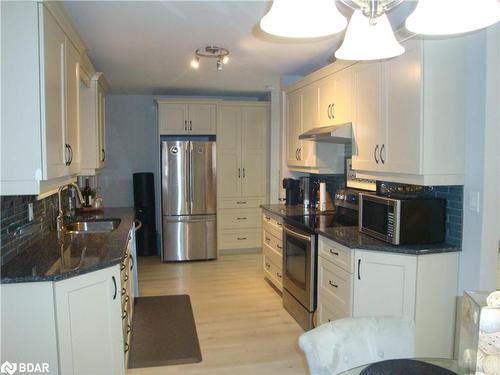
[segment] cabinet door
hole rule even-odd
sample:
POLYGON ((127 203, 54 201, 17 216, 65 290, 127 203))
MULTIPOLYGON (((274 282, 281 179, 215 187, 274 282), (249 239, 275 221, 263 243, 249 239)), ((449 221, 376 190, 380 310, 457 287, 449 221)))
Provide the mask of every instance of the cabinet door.
POLYGON ((43 23, 43 37, 42 41, 43 49, 43 83, 44 112, 43 143, 44 157, 46 165, 46 172, 45 179, 51 179, 68 175, 68 168, 66 163, 69 159, 69 154, 66 144, 65 103, 65 37, 64 33, 48 10, 42 5, 43 13, 42 21, 43 23))
POLYGON ((382 76, 381 62, 374 63, 360 63, 354 66, 353 71, 354 111, 353 121, 354 145, 352 159, 352 165, 354 170, 376 171, 380 170, 381 166, 380 159, 380 151, 381 145, 385 143, 384 132, 385 134, 385 127, 383 123, 382 76))
POLYGON ((160 103, 159 106, 159 128, 160 134, 188 134, 188 104, 166 103, 160 103))
MULTIPOLYGON (((302 97, 302 128, 298 135, 311 129, 318 126, 318 86, 313 84, 301 89, 302 97)), ((298 165, 306 167, 317 167, 317 143, 312 141, 299 141, 299 161, 298 165)))
POLYGON ((97 89, 97 117, 98 134, 99 162, 99 168, 103 168, 105 165, 106 157, 105 134, 105 91, 99 83, 97 89))
POLYGON ((354 296, 353 311, 353 316, 382 316, 387 315, 404 316, 414 320, 415 308, 416 284, 416 256, 390 254, 386 253, 355 250, 354 296))
POLYGON ((217 133, 217 195, 220 197, 241 197, 242 174, 241 165, 241 113, 240 108, 233 106, 219 106, 218 110, 217 133))
POLYGON ((352 121, 352 68, 347 68, 335 74, 334 73, 335 81, 335 90, 334 105, 332 109, 333 122, 336 124, 340 124, 347 123, 352 121))
POLYGON ((421 41, 411 40, 405 43, 406 52, 402 55, 384 62, 385 78, 387 129, 387 141, 380 156, 384 162, 384 170, 397 173, 412 174, 421 174, 421 148, 423 133, 421 106, 422 101, 421 86, 421 41))
POLYGON ((318 113, 317 117, 319 122, 317 126, 326 126, 334 123, 335 121, 332 115, 332 108, 335 101, 336 83, 335 75, 332 75, 320 80, 318 84, 318 94, 319 102, 318 113))
POLYGON ((119 265, 61 281, 55 283, 55 297, 60 365, 62 374, 124 374, 124 353, 122 327, 121 303, 120 272, 119 265))
POLYGON ((80 170, 80 161, 79 112, 79 91, 80 87, 79 66, 79 61, 80 57, 78 52, 67 37, 66 40, 66 120, 68 136, 67 139, 67 143, 70 148, 69 159, 70 157, 69 174, 77 174, 80 170))
POLYGON ((216 106, 212 104, 189 104, 188 108, 189 116, 189 134, 196 134, 211 135, 216 133, 216 106))
POLYGON ((288 94, 287 103, 288 110, 287 123, 287 164, 293 166, 300 165, 298 153, 299 153, 300 143, 298 137, 302 129, 302 95, 300 91, 296 91, 288 94))
POLYGON ((269 116, 268 108, 264 107, 241 107, 241 114, 242 118, 241 127, 242 177, 242 196, 247 197, 258 197, 265 196, 267 183, 267 147, 269 116))

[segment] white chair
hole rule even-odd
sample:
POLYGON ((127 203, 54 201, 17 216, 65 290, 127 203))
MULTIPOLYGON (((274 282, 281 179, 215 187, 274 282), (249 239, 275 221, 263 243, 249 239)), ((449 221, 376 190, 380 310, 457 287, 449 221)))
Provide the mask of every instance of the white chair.
POLYGON ((413 321, 398 317, 367 317, 365 318, 347 318, 334 321, 320 326, 299 336, 299 346, 306 355, 309 368, 312 375, 335 375, 352 368, 366 364, 383 360, 415 357, 415 330, 413 321))

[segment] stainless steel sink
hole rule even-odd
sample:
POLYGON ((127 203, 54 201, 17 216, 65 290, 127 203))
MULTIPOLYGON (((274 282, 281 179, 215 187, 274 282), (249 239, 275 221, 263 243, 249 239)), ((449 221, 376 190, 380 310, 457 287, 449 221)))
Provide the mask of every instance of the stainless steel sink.
POLYGON ((70 233, 102 233, 114 231, 116 229, 117 229, 122 219, 116 218, 107 218, 105 219, 96 219, 81 221, 73 222, 66 225, 66 230, 70 233))

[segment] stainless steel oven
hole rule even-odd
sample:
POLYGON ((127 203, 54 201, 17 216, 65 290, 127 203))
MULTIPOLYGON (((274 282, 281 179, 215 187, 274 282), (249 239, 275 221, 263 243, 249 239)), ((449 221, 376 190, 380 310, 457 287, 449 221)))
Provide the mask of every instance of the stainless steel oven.
POLYGON ((317 235, 286 223, 285 220, 283 235, 283 306, 296 320, 305 330, 313 328, 313 323, 312 319, 316 306, 316 268, 317 250, 316 241, 317 235))

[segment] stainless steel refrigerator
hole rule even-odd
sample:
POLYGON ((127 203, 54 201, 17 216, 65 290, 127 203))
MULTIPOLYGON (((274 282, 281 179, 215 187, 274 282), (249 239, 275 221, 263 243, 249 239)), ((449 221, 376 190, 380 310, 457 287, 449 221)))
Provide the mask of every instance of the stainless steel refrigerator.
POLYGON ((209 259, 215 259, 217 255, 216 212, 216 141, 183 140, 161 141, 162 169, 162 194, 163 244, 162 261, 179 261, 209 259))

